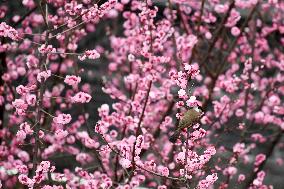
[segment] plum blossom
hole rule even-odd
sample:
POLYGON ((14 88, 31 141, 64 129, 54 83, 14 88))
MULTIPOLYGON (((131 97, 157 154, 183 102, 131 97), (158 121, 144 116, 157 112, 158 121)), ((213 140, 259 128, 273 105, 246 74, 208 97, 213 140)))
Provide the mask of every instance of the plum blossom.
POLYGON ((257 187, 260 187, 262 185, 264 178, 266 174, 264 171, 261 171, 257 173, 257 177, 258 178, 254 179, 252 184, 257 187))
POLYGON ((238 182, 240 182, 244 181, 246 177, 245 176, 244 174, 240 174, 238 177, 238 182))
POLYGON ((20 115, 25 115, 25 113, 28 107, 28 105, 24 100, 20 99, 14 99, 16 100, 12 102, 12 105, 16 108, 16 112, 20 115))
POLYGON ((236 37, 237 36, 241 33, 240 32, 239 28, 234 26, 234 27, 231 28, 231 31, 232 35, 236 37))
POLYGON ((197 101, 196 96, 190 96, 190 98, 186 101, 186 105, 189 107, 194 107, 198 106, 199 102, 197 101))
POLYGON ((25 165, 17 165, 16 167, 20 174, 27 174, 28 172, 28 167, 25 165))
POLYGON ((160 174, 164 176, 169 176, 169 169, 166 167, 162 166, 158 166, 157 169, 160 174))
POLYGON ((38 82, 42 83, 46 81, 51 75, 51 71, 49 70, 45 70, 47 71, 43 71, 39 73, 38 72, 37 78, 38 82))
POLYGON ((84 60, 87 58, 90 59, 96 59, 100 58, 100 54, 94 49, 95 50, 90 50, 84 51, 86 52, 82 55, 78 56, 79 60, 83 61, 84 60))
POLYGON ((31 129, 31 125, 26 122, 22 123, 20 126, 20 130, 23 130, 26 134, 30 135, 33 134, 33 130, 31 129))
POLYGON ((26 57, 27 63, 26 61, 27 66, 29 69, 33 68, 37 68, 39 64, 39 62, 38 58, 33 55, 29 55, 26 57))
POLYGON ((70 123, 70 122, 72 118, 70 114, 59 114, 58 116, 53 118, 53 122, 59 124, 64 124, 62 125, 66 124, 70 123))
POLYGON ((126 168, 124 169, 131 167, 131 161, 125 158, 121 158, 119 162, 123 168, 126 168))
POLYGON ((29 106, 35 106, 36 102, 36 95, 32 94, 27 94, 26 97, 26 101, 29 106))
POLYGON ((30 90, 29 87, 26 87, 22 85, 20 85, 16 87, 16 90, 18 94, 22 95, 22 96, 27 94, 27 92, 28 94, 30 90))
POLYGON ((29 176, 22 174, 21 173, 18 177, 20 183, 22 183, 22 184, 27 186, 31 188, 36 183, 31 179, 27 177, 29 176))
POLYGON ((77 86, 81 81, 81 77, 72 75, 67 75, 64 80, 65 83, 72 86, 77 86))
POLYGON ((50 162, 48 161, 42 161, 37 167, 36 171, 34 172, 36 173, 32 180, 36 183, 37 183, 37 184, 42 182, 45 178, 47 172, 49 172, 50 168, 50 162))
POLYGON ((184 89, 180 89, 178 92, 179 98, 187 98, 187 95, 185 90, 184 89))
MULTIPOLYGON (((281 148, 283 145, 277 136, 284 130, 284 74, 284 55, 282 47, 284 44, 283 3, 278 0, 246 0, 222 1, 218 0, 202 1, 174 0, 169 3, 165 1, 109 0, 97 3, 91 0, 74 1, 52 0, 42 1, 41 6, 36 6, 35 0, 22 0, 20 4, 27 8, 26 14, 14 7, 13 1, 5 1, 0 6, 0 15, 7 23, 0 23, 0 166, 0 187, 9 188, 19 187, 51 189, 76 188, 128 189, 141 187, 164 189, 178 184, 177 188, 186 188, 186 182, 193 188, 227 188, 231 185, 242 184, 250 184, 249 189, 273 188, 263 184, 266 173, 260 169, 262 164, 271 159, 265 154, 257 154, 259 145, 266 149, 271 144, 281 148), (171 142, 171 134, 175 132, 186 109, 193 108, 197 111, 197 106, 204 109, 200 122, 188 128, 188 134, 179 128, 179 140, 171 142), (80 60, 98 60, 103 56, 103 64, 89 65, 79 65, 80 60), (104 94, 113 99, 100 103, 101 93, 94 84, 98 84, 97 78, 104 94), (47 160, 55 158, 57 169, 47 160), (255 168, 247 170, 240 169, 243 165, 255 168), (99 97, 95 104, 90 103, 94 96, 99 97), (91 41, 93 34, 97 34, 95 42, 91 41), (66 157, 71 160, 65 164, 66 157), (230 140, 231 133, 235 139, 230 140)), ((274 163, 279 166, 284 163, 280 155, 274 163)))
POLYGON ((243 143, 238 143, 234 145, 233 150, 234 153, 238 153, 241 154, 245 152, 245 144, 243 143))
POLYGON ((78 93, 74 95, 76 96, 71 97, 72 104, 73 103, 86 103, 90 102, 90 101, 92 97, 87 93, 83 92, 78 92, 78 93))
POLYGON ((17 140, 21 142, 23 142, 25 140, 26 136, 26 135, 25 131, 21 130, 18 130, 16 136, 17 136, 17 140))
POLYGON ((55 138, 58 140, 61 140, 65 138, 68 134, 68 132, 61 129, 57 129, 59 130, 56 130, 55 134, 55 138))
POLYGON ((92 159, 90 155, 86 153, 80 153, 76 155, 76 161, 80 162, 83 166, 84 165, 90 162, 91 162, 92 159))
POLYGON ((237 173, 237 169, 235 167, 231 166, 229 167, 228 167, 223 170, 223 174, 231 177, 237 173))
POLYGON ((189 78, 193 79, 194 78, 198 75, 200 71, 198 66, 199 65, 195 64, 190 65, 186 63, 184 65, 184 69, 189 78))
POLYGON ((45 54, 52 53, 56 52, 56 49, 52 47, 54 46, 50 45, 42 44, 44 45, 41 45, 38 49, 40 53, 45 54))
POLYGON ((7 37, 13 40, 18 40, 19 38, 19 36, 17 30, 16 30, 10 26, 5 23, 6 22, 1 22, 0 25, 0 36, 3 37, 7 37))
POLYGON ((266 155, 264 154, 258 154, 255 159, 254 165, 257 166, 259 166, 262 162, 266 160, 266 155))
POLYGON ((217 174, 215 173, 211 174, 213 175, 208 175, 205 180, 201 180, 198 184, 198 187, 196 188, 201 189, 206 189, 213 184, 214 184, 214 183, 218 178, 217 174))

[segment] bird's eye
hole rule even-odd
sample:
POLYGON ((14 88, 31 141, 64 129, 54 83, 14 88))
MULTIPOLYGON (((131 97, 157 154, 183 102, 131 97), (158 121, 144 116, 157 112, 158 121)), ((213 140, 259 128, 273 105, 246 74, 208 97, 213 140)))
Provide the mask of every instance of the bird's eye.
POLYGON ((203 112, 202 106, 198 106, 199 112, 203 112))
POLYGON ((198 107, 194 107, 194 110, 198 112, 202 112, 201 111, 198 107))

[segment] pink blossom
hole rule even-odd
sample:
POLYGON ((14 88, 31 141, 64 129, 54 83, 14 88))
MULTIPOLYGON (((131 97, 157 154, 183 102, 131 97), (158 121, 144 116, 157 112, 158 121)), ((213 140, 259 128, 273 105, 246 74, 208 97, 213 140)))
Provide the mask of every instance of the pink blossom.
POLYGON ((241 154, 245 152, 245 144, 243 143, 236 143, 233 148, 233 152, 236 153, 237 153, 241 154))
POLYGON ((213 175, 208 175, 205 180, 201 180, 198 184, 198 187, 196 188, 201 189, 206 189, 213 184, 214 184, 214 183, 218 178, 216 173, 211 174, 213 175))
POLYGON ((3 37, 7 37, 12 39, 13 40, 18 40, 19 38, 18 32, 13 28, 5 23, 6 22, 1 22, 0 25, 0 36, 3 37))
POLYGON ((127 169, 127 168, 131 167, 131 161, 127 159, 123 158, 121 158, 119 162, 123 168, 127 169))
POLYGON ((179 98, 187 98, 187 95, 185 90, 184 89, 180 89, 178 92, 179 98))
POLYGON ((20 174, 18 177, 20 183, 21 183, 29 187, 33 187, 34 183, 35 182, 31 179, 26 176, 28 175, 20 174))
POLYGON ((20 99, 14 99, 16 100, 12 102, 12 104, 16 109, 17 113, 20 115, 25 115, 25 113, 28 107, 28 105, 24 100, 20 99))
POLYGON ((237 169, 235 167, 229 166, 231 167, 228 167, 223 170, 223 174, 225 175, 232 176, 236 174, 237 173, 237 169))
POLYGON ((43 71, 39 73, 38 72, 37 78, 38 82, 42 83, 46 81, 51 75, 51 71, 49 70, 45 71, 43 71))
POLYGON ((58 116, 53 118, 53 122, 57 123, 58 124, 68 124, 71 120, 72 118, 70 114, 59 114, 58 116))
POLYGON ((28 169, 26 165, 17 165, 16 167, 20 174, 27 174, 28 173, 28 169))
POLYGON ((58 140, 61 140, 65 138, 68 134, 68 132, 61 129, 57 129, 59 130, 56 130, 55 134, 55 138, 58 140))
POLYGON ((242 117, 244 115, 244 111, 241 109, 237 109, 235 114, 236 114, 237 117, 242 117))
POLYGON ((71 101, 74 103, 86 103, 90 102, 90 101, 92 97, 88 94, 84 92, 78 92, 78 93, 74 95, 76 96, 71 97, 71 101))
POLYGON ((41 138, 41 140, 44 136, 45 135, 43 131, 41 130, 39 130, 38 135, 39 133, 39 138, 41 138))
POLYGON ((273 109, 273 112, 280 115, 284 115, 284 107, 279 106, 275 106, 273 109))
POLYGON ((238 27, 235 26, 231 28, 231 34, 236 37, 237 36, 240 34, 240 31, 238 27))
POLYGON ((165 185, 162 185, 158 186, 158 189, 167 189, 167 186, 165 185))
POLYGON ((281 101, 277 95, 273 95, 269 97, 268 102, 269 100, 269 105, 271 106, 275 106, 279 105, 281 101))
POLYGON ((72 75, 70 76, 71 75, 67 75, 64 80, 65 83, 69 85, 74 86, 78 85, 81 81, 81 77, 72 75))
POLYGON ((39 62, 38 58, 33 55, 28 55, 26 59, 28 61, 26 63, 28 68, 30 69, 33 68, 37 68, 39 63, 39 62))
POLYGON ((91 59, 96 59, 100 58, 100 54, 94 49, 95 50, 90 50, 84 51, 86 52, 82 55, 78 56, 78 58, 82 61, 86 59, 86 58, 91 59))
POLYGON ((227 27, 232 27, 236 25, 237 23, 241 18, 240 13, 235 9, 234 8, 231 12, 226 24, 227 27))
POLYGON ((198 129, 200 130, 196 130, 191 133, 191 140, 194 140, 192 141, 200 139, 206 136, 206 131, 203 129, 198 129))
POLYGON ((26 100, 27 104, 31 106, 35 106, 36 102, 36 95, 32 94, 27 94, 26 96, 26 100))
POLYGON ((33 134, 33 130, 32 130, 30 125, 26 122, 25 122, 20 125, 20 129, 24 131, 25 133, 29 135, 33 134))
POLYGON ((20 99, 14 99, 16 100, 12 103, 15 108, 23 109, 27 109, 28 105, 26 104, 24 100, 20 99))
POLYGON ((29 162, 30 161, 30 157, 28 153, 25 151, 20 151, 20 153, 19 151, 17 155, 21 160, 21 161, 25 162, 29 162))
POLYGON ((49 53, 56 52, 56 51, 55 47, 54 49, 52 45, 48 45, 44 44, 42 45, 38 48, 39 52, 45 54, 49 53))
POLYGON ((223 13, 227 12, 228 8, 229 8, 228 5, 217 4, 214 8, 214 10, 218 13, 223 13))
POLYGON ((63 186, 51 185, 53 186, 45 185, 41 188, 44 189, 64 189, 64 187, 63 186))
POLYGON ((244 181, 246 177, 245 176, 244 174, 240 174, 238 177, 238 182, 240 182, 244 181))
POLYGON ((255 141, 259 141, 257 142, 262 143, 266 142, 266 138, 262 135, 258 133, 255 133, 251 135, 251 138, 255 141))
POLYGON ((157 169, 160 174, 164 176, 169 176, 169 169, 167 167, 159 166, 158 165, 157 169))
POLYGON ((255 122, 258 123, 262 123, 264 121, 265 117, 265 116, 264 112, 260 111, 258 112, 256 112, 254 116, 255 116, 255 122))
MULTIPOLYGON (((192 188, 227 188, 235 184, 245 185, 253 173, 255 177, 250 182, 250 189, 266 189, 274 186, 264 184, 265 171, 259 170, 265 161, 270 161, 266 154, 258 154, 251 162, 251 157, 262 148, 264 153, 273 141, 284 128, 284 85, 284 54, 281 48, 284 44, 283 3, 278 0, 246 0, 222 1, 218 0, 202 1, 174 0, 170 3, 163 1, 112 0, 96 3, 92 0, 44 0, 42 6, 36 6, 36 0, 23 0, 19 3, 26 9, 26 14, 13 5, 13 1, 6 1, 0 5, 0 15, 6 22, 0 23, 0 81, 0 185, 5 188, 13 188, 18 185, 28 188, 63 189, 104 188, 130 189, 142 187, 164 189, 168 187, 186 188, 188 182, 192 188), (179 140, 173 143, 169 139, 176 130, 185 111, 189 108, 197 108, 197 106, 204 109, 200 122, 189 128, 188 134, 179 128, 179 140), (89 65, 78 65, 79 60, 98 60, 103 56, 103 64, 89 65), (252 172, 243 172, 242 166, 253 167, 252 172), (93 97, 98 97, 95 103, 90 103, 93 97), (65 165, 66 156, 70 162, 65 165), (102 91, 97 88, 96 84, 102 87, 102 91), (95 45, 90 41, 95 37, 95 45), (55 184, 49 182, 51 176, 55 184), (218 178, 217 173, 223 176, 218 178)), ((274 163, 280 166, 284 161, 277 156, 274 163)), ((284 147, 280 140, 278 148, 284 147)))
POLYGON ((84 165, 90 162, 92 159, 90 155, 86 153, 80 153, 76 155, 76 161, 80 162, 83 166, 84 165))
POLYGON ((28 92, 29 94, 30 89, 29 88, 22 85, 20 85, 16 87, 16 90, 18 94, 22 95, 22 96, 27 94, 28 92))
POLYGON ((264 154, 258 154, 255 159, 254 165, 257 166, 259 166, 262 162, 266 160, 266 155, 264 154))
POLYGON ((265 172, 263 171, 261 171, 257 173, 257 177, 255 180, 254 178, 253 185, 259 187, 261 186, 265 176, 265 172))
POLYGON ((29 8, 33 8, 35 5, 35 4, 34 0, 23 0, 22 3, 23 5, 29 8))
POLYGON ((25 131, 21 130, 17 131, 16 137, 17 135, 17 140, 21 142, 25 140, 26 136, 26 135, 25 131))
POLYGON ((198 106, 199 102, 197 100, 195 96, 191 96, 186 102, 186 105, 189 107, 194 107, 198 106))

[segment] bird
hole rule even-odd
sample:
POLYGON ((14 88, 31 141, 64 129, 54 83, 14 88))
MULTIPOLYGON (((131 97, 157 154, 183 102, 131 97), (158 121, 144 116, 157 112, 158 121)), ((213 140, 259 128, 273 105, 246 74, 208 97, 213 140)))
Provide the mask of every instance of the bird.
POLYGON ((191 108, 184 113, 184 115, 180 121, 178 127, 172 136, 169 137, 170 142, 175 143, 179 136, 182 130, 182 129, 191 127, 195 124, 199 122, 203 113, 200 107, 196 106, 191 108))

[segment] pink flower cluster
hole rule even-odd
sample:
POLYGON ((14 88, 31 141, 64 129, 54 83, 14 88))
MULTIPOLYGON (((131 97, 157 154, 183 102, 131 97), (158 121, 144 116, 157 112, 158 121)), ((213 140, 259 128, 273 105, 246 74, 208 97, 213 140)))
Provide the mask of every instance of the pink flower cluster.
POLYGON ((28 105, 24 100, 20 99, 14 99, 16 100, 12 102, 12 104, 16 109, 17 114, 21 115, 25 115, 26 111, 28 107, 28 105))
POLYGON ((6 22, 1 22, 0 25, 0 36, 3 37, 7 37, 12 39, 13 40, 17 40, 19 39, 19 35, 17 31, 13 28, 5 23, 6 22))
POLYGON ((52 53, 56 52, 56 49, 52 47, 54 46, 50 45, 42 44, 44 45, 41 45, 38 49, 39 52, 45 54, 52 53))
POLYGON ((94 49, 95 50, 90 50, 84 51, 86 52, 82 55, 78 56, 78 58, 82 61, 86 59, 86 58, 91 59, 96 59, 100 58, 100 54, 94 49))
POLYGON ((23 184, 24 185, 28 186, 29 188, 33 188, 35 184, 39 184, 40 183, 47 177, 46 172, 47 174, 50 170, 52 172, 54 169, 54 167, 52 168, 49 161, 42 161, 37 168, 35 172, 35 175, 32 179, 30 178, 25 174, 21 174, 18 176, 19 182, 23 184))
POLYGON ((284 50, 284 3, 278 0, 233 0, 228 1, 212 0, 204 1, 172 0, 168 1, 111 0, 96 2, 89 0, 46 0, 37 5, 35 0, 23 0, 16 3, 12 1, 1 1, 0 10, 0 18, 5 21, 0 24, 0 188, 15 188, 102 189, 128 189, 142 187, 164 189, 169 187, 180 188, 218 188, 223 189, 244 184, 249 189, 265 189, 274 187, 263 183, 273 181, 273 172, 264 169, 267 162, 278 167, 283 166, 284 159, 278 155, 283 147, 281 142, 284 126, 284 50), (199 107, 203 111, 199 123, 187 128, 178 128, 180 120, 188 109, 199 107), (79 64, 86 59, 99 60, 104 64, 79 64), (179 133, 178 140, 173 143, 171 139, 171 133, 179 133), (27 9, 23 10, 14 7, 21 5, 27 9))
POLYGON ((59 124, 63 124, 64 125, 70 123, 70 122, 72 118, 70 114, 59 114, 58 116, 53 118, 53 122, 59 124))
POLYGON ((211 174, 213 175, 208 175, 206 178, 206 179, 200 181, 198 184, 197 188, 200 189, 206 189, 213 185, 214 183, 218 178, 217 174, 215 173, 211 174))
POLYGON ((17 139, 19 142, 23 142, 26 137, 26 135, 32 135, 34 131, 32 130, 30 125, 26 122, 24 124, 23 122, 20 126, 20 128, 17 132, 16 137, 17 135, 17 139))
POLYGON ((83 92, 79 92, 74 95, 76 96, 71 97, 71 99, 72 103, 86 103, 91 102, 89 101, 93 98, 87 93, 83 92))
POLYGON ((51 75, 51 71, 49 70, 45 70, 47 71, 43 71, 37 74, 37 78, 38 82, 42 83, 46 81, 51 75))
POLYGON ((81 81, 81 77, 72 75, 67 75, 64 80, 65 83, 71 86, 77 86, 81 81))

